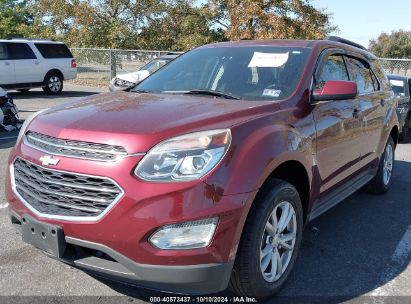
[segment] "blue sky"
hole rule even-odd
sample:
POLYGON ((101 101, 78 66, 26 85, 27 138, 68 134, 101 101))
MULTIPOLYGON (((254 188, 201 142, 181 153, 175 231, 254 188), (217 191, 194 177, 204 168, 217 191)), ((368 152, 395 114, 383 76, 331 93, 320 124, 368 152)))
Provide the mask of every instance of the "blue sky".
POLYGON ((370 39, 377 38, 381 32, 390 32, 394 30, 402 29, 411 31, 411 2, 408 0, 393 0, 389 1, 367 0, 313 0, 312 3, 315 7, 322 8, 326 8, 329 12, 333 13, 333 23, 339 27, 339 33, 334 33, 340 36, 354 41, 368 47, 368 43, 370 39))

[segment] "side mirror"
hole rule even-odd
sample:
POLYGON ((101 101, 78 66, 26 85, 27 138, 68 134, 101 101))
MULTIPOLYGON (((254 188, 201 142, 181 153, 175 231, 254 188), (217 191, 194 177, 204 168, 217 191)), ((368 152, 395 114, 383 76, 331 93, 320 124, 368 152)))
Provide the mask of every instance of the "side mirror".
POLYGON ((353 99, 357 97, 357 83, 350 81, 327 81, 324 85, 322 90, 318 89, 314 90, 312 94, 312 98, 314 101, 337 100, 353 99))

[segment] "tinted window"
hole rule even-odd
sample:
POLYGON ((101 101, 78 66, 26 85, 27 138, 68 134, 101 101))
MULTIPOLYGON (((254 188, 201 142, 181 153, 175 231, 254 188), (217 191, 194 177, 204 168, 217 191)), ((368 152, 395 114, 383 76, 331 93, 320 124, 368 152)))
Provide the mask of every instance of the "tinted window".
POLYGON ((348 73, 342 56, 338 55, 333 55, 328 57, 323 67, 318 79, 316 88, 321 89, 326 81, 339 80, 348 81, 349 79, 348 73))
POLYGON ((138 85, 135 89, 156 92, 180 94, 191 90, 211 90, 233 95, 244 99, 255 100, 269 100, 286 98, 294 92, 305 65, 309 50, 304 48, 273 47, 261 46, 253 46, 251 47, 232 47, 202 48, 191 51, 177 58, 168 64, 138 85))
POLYGON ((15 60, 32 59, 36 59, 36 57, 31 48, 25 43, 7 43, 8 52, 10 59, 15 60))
POLYGON ((0 43, 0 60, 4 60, 8 59, 8 51, 6 45, 4 43, 0 43))
POLYGON ((65 44, 41 43, 36 43, 35 45, 36 47, 44 58, 73 58, 73 55, 65 44))
POLYGON ((347 58, 347 61, 351 75, 351 79, 357 83, 358 89, 359 94, 365 94, 370 93, 374 91, 374 88, 373 75, 370 69, 365 66, 361 61, 354 58, 347 58))

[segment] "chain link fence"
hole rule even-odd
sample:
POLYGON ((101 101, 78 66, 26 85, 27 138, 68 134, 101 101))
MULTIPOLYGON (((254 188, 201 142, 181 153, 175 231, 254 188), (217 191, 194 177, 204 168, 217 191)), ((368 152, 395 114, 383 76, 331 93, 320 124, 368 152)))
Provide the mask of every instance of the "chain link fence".
MULTIPOLYGON (((143 65, 152 60, 168 53, 175 53, 177 52, 165 51, 135 50, 101 49, 72 48, 72 52, 78 63, 78 75, 76 82, 89 85, 103 86, 107 86, 109 81, 118 74, 136 71, 143 65)), ((411 59, 396 59, 380 58, 381 63, 386 72, 390 74, 399 74, 411 77, 411 59)))
POLYGON ((380 58, 380 61, 387 74, 396 74, 411 77, 411 59, 396 59, 380 58))
POLYGON ((107 86, 109 81, 118 74, 137 71, 143 65, 154 59, 169 53, 175 53, 177 52, 165 51, 135 50, 100 49, 71 48, 71 50, 78 65, 78 75, 76 82, 90 85, 103 86, 107 86))

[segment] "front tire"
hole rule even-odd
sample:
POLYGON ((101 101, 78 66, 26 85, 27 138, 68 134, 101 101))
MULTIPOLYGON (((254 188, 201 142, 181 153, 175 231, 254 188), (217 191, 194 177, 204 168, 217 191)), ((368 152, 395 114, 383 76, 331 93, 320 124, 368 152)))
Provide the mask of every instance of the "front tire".
POLYGON ((61 93, 63 89, 63 80, 62 76, 57 73, 53 72, 47 74, 45 78, 43 90, 46 94, 51 95, 57 95, 61 93))
POLYGON ((392 181, 392 175, 394 170, 395 154, 395 144, 393 139, 390 136, 386 145, 383 153, 381 157, 378 170, 376 175, 364 188, 367 192, 375 194, 382 194, 386 193, 389 189, 391 185, 392 181))
POLYGON ((303 212, 300 197, 295 187, 286 182, 273 179, 271 184, 257 196, 246 222, 238 250, 231 277, 229 287, 234 293, 243 296, 262 298, 272 296, 282 288, 289 276, 295 263, 301 243, 303 228, 303 212))

